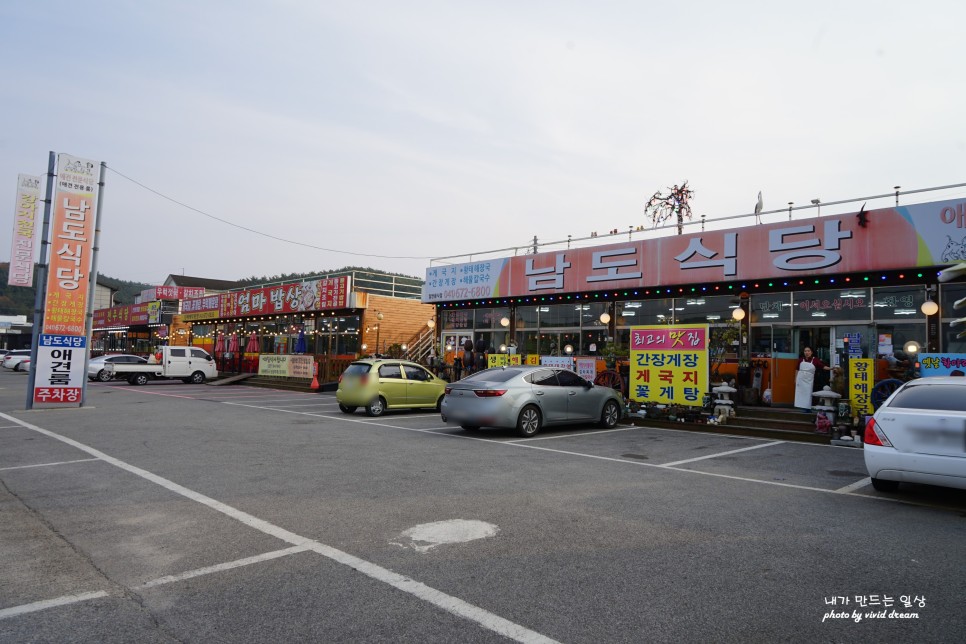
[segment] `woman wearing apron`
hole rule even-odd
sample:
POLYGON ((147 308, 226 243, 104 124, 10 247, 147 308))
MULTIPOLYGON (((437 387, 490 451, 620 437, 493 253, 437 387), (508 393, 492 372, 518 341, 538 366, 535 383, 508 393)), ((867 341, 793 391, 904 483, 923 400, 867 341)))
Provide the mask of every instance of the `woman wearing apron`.
POLYGON ((811 348, 806 346, 803 350, 803 356, 799 360, 796 376, 795 399, 794 406, 805 411, 810 411, 812 406, 812 395, 814 387, 816 373, 819 369, 830 370, 829 366, 825 365, 819 358, 815 357, 811 348))

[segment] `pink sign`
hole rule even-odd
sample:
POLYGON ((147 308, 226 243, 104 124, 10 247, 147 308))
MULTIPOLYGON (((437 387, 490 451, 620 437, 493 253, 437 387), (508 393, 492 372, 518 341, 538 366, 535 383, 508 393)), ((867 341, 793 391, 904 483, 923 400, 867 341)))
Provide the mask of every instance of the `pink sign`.
POLYGON ((630 349, 634 351, 659 350, 685 350, 704 351, 707 347, 707 326, 702 326, 691 328, 677 326, 672 328, 658 327, 634 327, 631 331, 631 344, 630 349))
POLYGON ((36 228, 36 217, 38 206, 41 202, 40 188, 41 184, 41 177, 21 174, 18 177, 18 184, 8 279, 8 285, 29 287, 33 285, 36 228))

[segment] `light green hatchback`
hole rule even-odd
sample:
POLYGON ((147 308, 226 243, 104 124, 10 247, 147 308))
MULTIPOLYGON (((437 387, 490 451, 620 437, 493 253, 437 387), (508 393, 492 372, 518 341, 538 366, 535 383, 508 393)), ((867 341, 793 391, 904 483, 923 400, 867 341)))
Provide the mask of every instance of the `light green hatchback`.
POLYGON ((353 413, 360 407, 364 407, 368 416, 380 416, 388 409, 435 408, 438 412, 447 382, 435 376, 423 366, 413 362, 395 359, 363 359, 351 363, 340 377, 336 396, 341 412, 349 414, 353 413))

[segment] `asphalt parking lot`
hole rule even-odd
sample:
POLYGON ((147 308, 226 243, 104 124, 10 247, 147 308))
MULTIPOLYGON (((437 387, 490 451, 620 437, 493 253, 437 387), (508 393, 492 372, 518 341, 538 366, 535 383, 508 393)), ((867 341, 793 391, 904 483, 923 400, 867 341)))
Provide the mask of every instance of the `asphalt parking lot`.
POLYGON ((238 386, 90 383, 86 408, 23 412, 26 375, 0 372, 0 641, 564 641, 953 641, 966 629, 965 493, 926 486, 905 486, 894 496, 872 490, 858 449, 641 427, 551 429, 529 440, 503 430, 462 431, 429 412, 392 413, 376 419, 339 413, 333 394, 306 394, 238 386))

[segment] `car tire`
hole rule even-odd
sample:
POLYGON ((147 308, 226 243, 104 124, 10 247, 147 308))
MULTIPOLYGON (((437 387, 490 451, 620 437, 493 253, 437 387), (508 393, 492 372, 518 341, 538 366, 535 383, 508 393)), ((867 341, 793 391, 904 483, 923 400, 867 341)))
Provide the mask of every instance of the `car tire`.
POLYGON ((21 363, 17 363, 13 368, 14 373, 15 372, 19 372, 21 369, 20 370, 21 363))
POLYGON ((367 404, 365 409, 367 416, 374 417, 382 416, 385 411, 387 403, 383 397, 379 396, 368 404, 367 404))
POLYGON ((480 429, 480 427, 479 426, 471 425, 461 425, 461 428, 466 431, 476 431, 480 429))
POLYGON ((438 399, 435 406, 435 411, 437 412, 441 412, 441 405, 443 401, 445 395, 441 395, 438 399))
POLYGON ((542 426, 542 417, 538 408, 533 405, 527 405, 520 413, 517 424, 517 432, 520 436, 529 437, 536 435, 540 430, 542 426))
POLYGON ((204 373, 200 371, 196 371, 190 375, 190 384, 203 384, 206 379, 204 373))
POLYGON ((875 490, 881 492, 896 492, 899 486, 899 482, 890 480, 880 479, 872 477, 871 480, 872 485, 875 490))
POLYGON ((617 402, 610 400, 605 403, 602 411, 599 426, 606 429, 610 429, 616 426, 620 419, 621 413, 620 406, 617 402))
POLYGON ((147 374, 140 373, 132 376, 129 381, 130 385, 141 386, 146 385, 149 379, 147 374))
POLYGON ((339 403, 339 407, 340 411, 346 414, 352 414, 357 410, 357 406, 350 406, 339 403))
POLYGON ((107 382, 111 380, 112 376, 106 370, 102 369, 96 374, 96 379, 101 382, 107 382))

